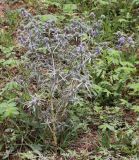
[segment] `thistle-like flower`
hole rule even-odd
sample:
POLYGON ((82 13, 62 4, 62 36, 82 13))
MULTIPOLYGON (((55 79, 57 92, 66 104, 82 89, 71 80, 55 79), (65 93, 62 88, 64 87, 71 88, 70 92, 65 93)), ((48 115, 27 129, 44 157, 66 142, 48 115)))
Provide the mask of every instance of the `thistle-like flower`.
POLYGON ((119 38, 118 41, 119 45, 121 46, 125 44, 126 42, 126 38, 123 36, 119 38))

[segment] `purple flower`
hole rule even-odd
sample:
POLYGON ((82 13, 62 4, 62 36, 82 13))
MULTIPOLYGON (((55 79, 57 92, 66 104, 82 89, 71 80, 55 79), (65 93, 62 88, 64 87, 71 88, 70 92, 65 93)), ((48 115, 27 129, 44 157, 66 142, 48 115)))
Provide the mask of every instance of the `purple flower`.
POLYGON ((119 45, 121 46, 125 44, 126 40, 127 39, 123 36, 119 38, 118 41, 119 45))
POLYGON ((26 39, 22 36, 21 35, 18 39, 21 44, 24 45, 25 45, 26 41, 26 39))
POLYGON ((84 52, 85 50, 85 45, 84 47, 83 43, 79 43, 81 44, 77 47, 77 52, 84 52))
POLYGON ((103 21, 99 20, 95 23, 94 24, 94 28, 96 29, 100 29, 102 25, 102 22, 103 21))
POLYGON ((96 30, 91 30, 91 36, 95 37, 99 34, 98 33, 96 30))
POLYGON ((133 41, 132 37, 128 37, 127 40, 127 42, 131 45, 135 44, 134 43, 134 39, 133 41))
POLYGON ((45 43, 49 43, 49 38, 47 37, 44 38, 45 43))
POLYGON ((96 54, 100 54, 101 52, 100 48, 96 48, 95 51, 96 54))

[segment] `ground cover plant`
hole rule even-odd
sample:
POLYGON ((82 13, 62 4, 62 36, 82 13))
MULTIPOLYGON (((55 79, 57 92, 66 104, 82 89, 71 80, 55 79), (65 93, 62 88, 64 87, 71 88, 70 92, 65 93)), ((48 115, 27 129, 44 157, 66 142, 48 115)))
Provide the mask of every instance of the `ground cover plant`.
POLYGON ((1 23, 0 42, 0 159, 6 159, 53 160, 135 160, 139 159, 139 72, 138 27, 138 7, 139 3, 138 0, 123 1, 107 0, 97 0, 93 2, 88 0, 70 0, 66 1, 62 0, 58 1, 54 0, 42 0, 38 1, 34 0, 17 0, 15 1, 7 0, 0 2, 0 19, 1 23))

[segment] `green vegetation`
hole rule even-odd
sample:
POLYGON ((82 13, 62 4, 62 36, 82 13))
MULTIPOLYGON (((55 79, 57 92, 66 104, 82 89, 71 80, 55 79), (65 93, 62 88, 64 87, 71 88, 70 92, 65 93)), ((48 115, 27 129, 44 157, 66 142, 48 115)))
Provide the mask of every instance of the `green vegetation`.
POLYGON ((139 4, 139 0, 97 0, 93 2, 90 0, 39 0, 26 0, 22 1, 16 0, 7 0, 1 4, 4 9, 4 16, 0 17, 1 26, 0 37, 0 159, 6 160, 11 159, 35 160, 39 159, 58 160, 139 160, 139 59, 139 51, 138 46, 139 36, 139 16, 138 12, 139 4))

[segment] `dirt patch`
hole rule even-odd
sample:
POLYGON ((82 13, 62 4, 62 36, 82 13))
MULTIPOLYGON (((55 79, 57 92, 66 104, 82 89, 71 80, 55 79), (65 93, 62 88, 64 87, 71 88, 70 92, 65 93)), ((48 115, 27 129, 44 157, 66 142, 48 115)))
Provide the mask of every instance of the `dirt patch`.
POLYGON ((52 14, 63 12, 59 9, 61 8, 56 7, 58 6, 53 5, 49 5, 47 9, 48 13, 54 13, 52 14))
POLYGON ((73 145, 72 143, 70 147, 73 151, 74 150, 78 153, 80 153, 84 150, 89 151, 87 152, 91 152, 97 148, 99 144, 98 143, 98 134, 96 130, 91 130, 90 132, 86 133, 83 134, 79 136, 79 137, 75 142, 73 145))
POLYGON ((126 122, 130 125, 134 125, 136 123, 137 119, 137 114, 131 110, 124 110, 124 117, 123 117, 126 122))
POLYGON ((3 18, 5 14, 5 11, 9 8, 7 4, 5 3, 0 2, 0 18, 3 18))

